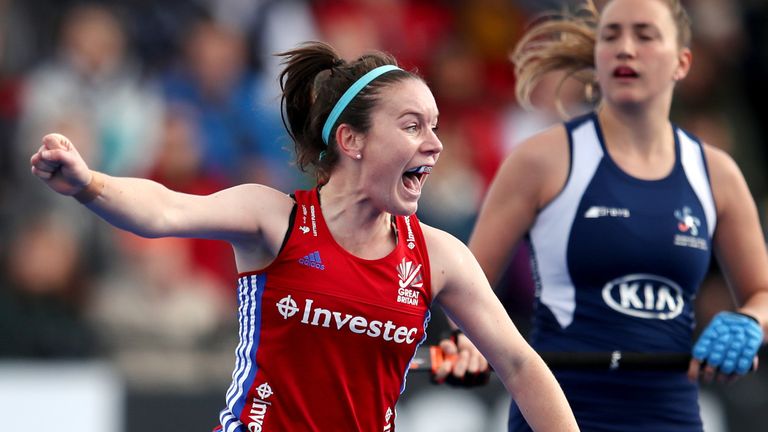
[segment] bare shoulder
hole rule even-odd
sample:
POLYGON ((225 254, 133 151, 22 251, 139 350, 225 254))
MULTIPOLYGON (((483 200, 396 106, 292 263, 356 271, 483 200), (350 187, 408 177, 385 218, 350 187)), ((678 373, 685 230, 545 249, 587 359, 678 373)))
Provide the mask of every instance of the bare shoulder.
POLYGON ((703 146, 712 188, 717 200, 719 192, 722 195, 727 195, 727 191, 744 181, 741 171, 734 159, 725 151, 717 147, 704 143, 703 146))
POLYGON ((289 195, 267 186, 256 184, 241 184, 215 193, 206 198, 209 202, 213 218, 224 221, 225 226, 219 227, 226 232, 231 232, 234 236, 231 240, 249 243, 256 240, 279 244, 286 230, 290 213, 293 207, 294 201, 289 195), (261 239, 254 238, 254 234, 258 235, 261 239))
POLYGON ((494 188, 503 192, 504 197, 513 194, 524 199, 537 209, 542 208, 558 194, 566 182, 570 163, 570 153, 567 133, 563 124, 557 124, 521 142, 507 157, 500 168, 495 180, 494 188))
POLYGON ((213 200, 218 195, 221 201, 215 206, 219 212, 232 212, 232 236, 228 239, 234 248, 236 264, 239 272, 251 271, 264 268, 276 257, 289 229, 290 217, 295 202, 291 196, 269 187, 256 184, 243 184, 224 190, 213 195, 213 200))
POLYGON ((235 210, 240 210, 250 212, 273 212, 290 211, 293 204, 293 199, 285 193, 270 187, 258 184, 248 183, 231 187, 223 190, 211 196, 236 206, 235 210))
POLYGON ((569 155, 567 133, 563 124, 557 124, 546 129, 530 137, 523 141, 510 153, 510 157, 523 159, 529 163, 534 163, 538 166, 542 166, 551 165, 558 155, 564 156, 566 162, 569 155))
POLYGON ((248 183, 230 187, 212 194, 204 198, 212 212, 217 213, 225 212, 238 219, 247 219, 255 217, 260 220, 272 213, 280 214, 290 210, 292 205, 292 198, 284 193, 270 187, 258 184, 248 183))
POLYGON ((447 232, 420 222, 420 225, 430 252, 430 256, 432 256, 432 249, 437 253, 443 253, 447 251, 451 252, 462 248, 466 249, 466 245, 454 236, 447 232))
POLYGON ((733 158, 725 151, 715 146, 703 142, 704 152, 710 175, 713 183, 719 183, 722 181, 732 181, 741 177, 741 171, 733 158))
POLYGON ((286 223, 295 203, 294 199, 289 195, 283 192, 270 187, 258 184, 246 184, 241 194, 251 210, 261 217, 265 224, 273 220, 280 222, 282 227, 282 222, 286 223))
POLYGON ((476 267, 477 263, 467 246, 454 236, 447 232, 430 226, 421 222, 421 227, 424 234, 429 256, 430 269, 432 278, 433 290, 433 295, 437 295, 450 280, 454 279, 456 274, 461 274, 456 271, 467 266, 476 267))
POLYGON ((751 195, 748 186, 740 168, 732 157, 728 153, 721 149, 711 145, 703 144, 705 157, 710 178, 710 182, 717 210, 719 216, 723 216, 725 211, 732 208, 741 206, 744 202, 751 201, 751 195))

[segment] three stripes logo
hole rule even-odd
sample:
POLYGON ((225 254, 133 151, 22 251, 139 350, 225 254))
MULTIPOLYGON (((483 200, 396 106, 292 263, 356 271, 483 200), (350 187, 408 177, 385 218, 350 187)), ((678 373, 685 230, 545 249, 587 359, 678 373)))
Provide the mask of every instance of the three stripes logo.
POLYGON ((324 270, 325 266, 323 264, 320 256, 319 251, 314 251, 300 259, 298 261, 300 264, 314 268, 320 270, 324 270))

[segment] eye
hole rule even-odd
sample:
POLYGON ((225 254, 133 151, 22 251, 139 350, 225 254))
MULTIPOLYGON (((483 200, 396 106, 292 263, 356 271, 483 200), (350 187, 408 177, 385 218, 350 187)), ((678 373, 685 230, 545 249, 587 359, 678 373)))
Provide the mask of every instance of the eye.
POLYGON ((419 127, 417 124, 412 124, 405 127, 405 131, 409 133, 415 133, 418 131, 419 127))
POLYGON ((439 127, 440 126, 436 125, 431 128, 433 132, 434 133, 436 134, 438 132, 439 128, 439 127))

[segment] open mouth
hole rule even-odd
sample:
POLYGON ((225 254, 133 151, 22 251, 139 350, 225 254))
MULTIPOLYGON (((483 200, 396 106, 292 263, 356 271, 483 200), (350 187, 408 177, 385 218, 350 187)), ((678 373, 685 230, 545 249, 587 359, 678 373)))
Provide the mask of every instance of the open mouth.
POLYGON ((432 172, 432 166, 426 165, 414 167, 405 171, 402 177, 403 185, 409 190, 416 193, 420 193, 422 185, 423 185, 427 176, 432 172))
POLYGON ((625 66, 619 66, 614 71, 613 76, 617 78, 636 78, 640 75, 633 69, 629 67, 625 66))

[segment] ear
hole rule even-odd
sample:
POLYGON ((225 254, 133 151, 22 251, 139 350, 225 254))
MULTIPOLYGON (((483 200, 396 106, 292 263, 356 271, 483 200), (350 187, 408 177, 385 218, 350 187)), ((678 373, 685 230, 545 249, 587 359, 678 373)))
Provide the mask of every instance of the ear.
POLYGON ((692 65, 692 54, 690 49, 686 47, 686 48, 681 49, 678 55, 678 65, 674 72, 672 77, 674 81, 679 81, 685 78, 688 74, 692 65))
POLYGON ((361 154, 364 142, 362 134, 355 132, 347 123, 342 123, 337 127, 335 136, 339 151, 341 155, 344 155, 352 159, 359 159, 359 155, 361 154))

